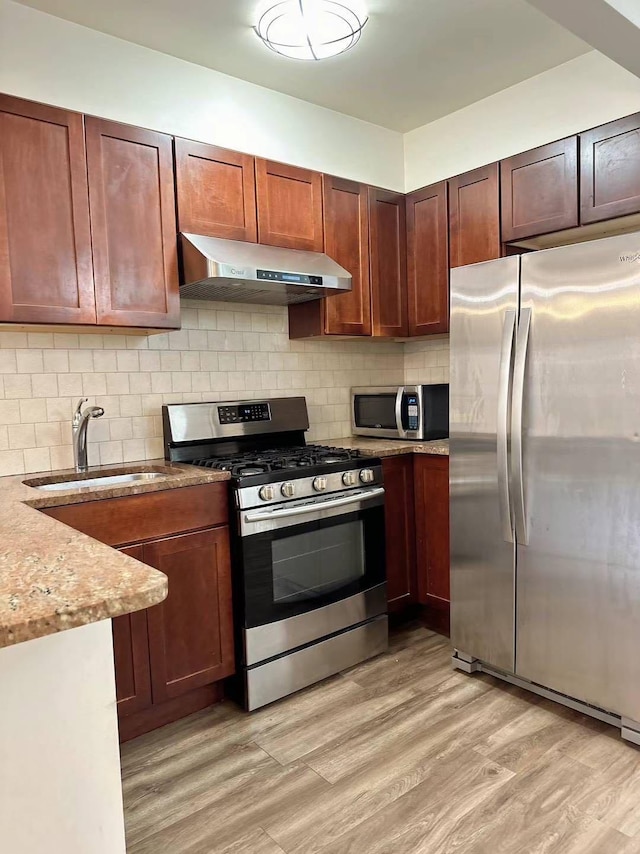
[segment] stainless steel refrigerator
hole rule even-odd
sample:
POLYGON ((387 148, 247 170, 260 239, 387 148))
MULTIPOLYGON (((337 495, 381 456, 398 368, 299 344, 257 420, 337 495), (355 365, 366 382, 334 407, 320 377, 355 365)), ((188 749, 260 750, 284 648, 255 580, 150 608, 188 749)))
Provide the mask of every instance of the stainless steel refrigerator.
POLYGON ((455 665, 466 671, 485 670, 621 726, 624 736, 640 744, 640 232, 453 269, 451 276, 450 482, 451 490, 451 629, 455 665))

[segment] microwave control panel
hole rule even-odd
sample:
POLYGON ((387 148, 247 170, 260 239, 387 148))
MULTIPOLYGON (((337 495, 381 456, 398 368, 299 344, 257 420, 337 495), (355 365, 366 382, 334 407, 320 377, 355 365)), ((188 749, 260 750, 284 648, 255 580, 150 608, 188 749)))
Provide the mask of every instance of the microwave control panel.
POLYGON ((220 424, 233 424, 270 421, 271 417, 268 403, 252 403, 246 404, 218 407, 218 416, 220 424))
POLYGON ((414 394, 408 394, 406 397, 406 410, 407 416, 406 425, 406 429, 410 431, 417 431, 419 428, 419 407, 418 396, 414 394))

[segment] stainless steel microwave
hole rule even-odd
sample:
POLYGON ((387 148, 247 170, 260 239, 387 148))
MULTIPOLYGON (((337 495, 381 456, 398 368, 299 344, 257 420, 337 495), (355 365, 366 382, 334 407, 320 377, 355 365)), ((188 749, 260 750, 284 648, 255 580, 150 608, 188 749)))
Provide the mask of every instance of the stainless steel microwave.
POLYGON ((352 389, 351 425, 353 435, 412 440, 429 440, 449 438, 449 384, 433 384, 433 385, 372 387, 352 389))

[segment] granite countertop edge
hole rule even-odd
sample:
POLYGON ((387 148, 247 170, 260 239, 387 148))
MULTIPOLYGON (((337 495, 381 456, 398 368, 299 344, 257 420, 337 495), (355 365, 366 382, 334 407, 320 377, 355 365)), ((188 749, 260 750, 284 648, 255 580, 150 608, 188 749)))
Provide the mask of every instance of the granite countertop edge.
POLYGON ((332 446, 361 451, 363 456, 378 457, 382 458, 407 454, 414 454, 444 456, 449 456, 449 439, 416 442, 404 440, 351 436, 328 441, 332 446))
POLYGON ((137 463, 93 467, 84 475, 78 475, 72 470, 0 477, 0 648, 17 644, 149 607, 166 599, 168 583, 164 574, 38 511, 57 506, 135 495, 228 480, 230 474, 178 464, 169 464, 162 460, 148 460, 137 463), (167 475, 156 480, 125 485, 39 492, 24 483, 94 477, 98 474, 122 474, 134 470, 167 475))

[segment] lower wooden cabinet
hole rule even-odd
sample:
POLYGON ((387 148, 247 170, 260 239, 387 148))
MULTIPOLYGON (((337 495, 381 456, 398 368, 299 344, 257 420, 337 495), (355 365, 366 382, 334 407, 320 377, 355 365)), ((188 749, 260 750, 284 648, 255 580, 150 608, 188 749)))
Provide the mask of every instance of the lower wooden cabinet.
POLYGON ((389 611, 394 613, 417 601, 416 563, 415 556, 415 533, 413 454, 407 454, 382 459, 385 491, 385 513, 387 592, 389 611))
MULTIPOLYGON (((113 618, 112 624, 117 702, 119 715, 130 714, 148 707, 152 703, 147 622, 147 611, 140 611, 113 618)), ((138 560, 143 561, 143 549, 142 545, 119 549, 124 553, 138 560)))
POLYGON ((232 624, 229 537, 228 528, 224 527, 151 542, 144 545, 144 562, 163 572, 169 579, 169 595, 163 602, 148 609, 149 654, 153 702, 160 702, 177 697, 191 690, 215 682, 232 674, 234 670, 234 653, 232 624))
POLYGON ((426 608, 426 620, 431 627, 448 635, 449 628, 450 587, 449 574, 450 561, 449 522, 449 460, 447 456, 424 455, 414 455, 414 480, 416 531, 417 601, 426 608))
POLYGON ((121 740, 126 740, 210 705, 223 697, 221 680, 233 673, 235 668, 227 496, 227 483, 214 483, 146 494, 101 500, 47 509, 43 512, 165 573, 169 580, 169 594, 163 602, 148 609, 114 618, 112 622, 116 691, 121 740), (133 539, 142 541, 127 545, 133 539))

